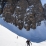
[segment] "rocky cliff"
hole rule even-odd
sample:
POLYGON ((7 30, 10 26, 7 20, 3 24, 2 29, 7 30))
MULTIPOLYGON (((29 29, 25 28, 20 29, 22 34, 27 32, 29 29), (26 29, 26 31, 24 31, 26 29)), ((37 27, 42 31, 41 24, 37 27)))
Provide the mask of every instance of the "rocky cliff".
POLYGON ((36 23, 37 23, 41 22, 44 18, 43 12, 44 12, 42 5, 40 0, 17 0, 13 1, 15 0, 10 0, 9 2, 8 0, 3 9, 3 12, 2 13, 5 21, 8 22, 12 23, 20 29, 24 28, 23 27, 28 30, 30 30, 30 28, 35 29, 36 29, 36 23))

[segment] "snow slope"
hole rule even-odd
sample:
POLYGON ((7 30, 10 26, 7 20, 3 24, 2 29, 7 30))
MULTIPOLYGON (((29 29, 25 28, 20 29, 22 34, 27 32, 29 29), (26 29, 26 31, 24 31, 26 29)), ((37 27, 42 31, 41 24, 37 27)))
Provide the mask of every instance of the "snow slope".
MULTIPOLYGON (((12 32, 6 28, 4 26, 0 25, 0 46, 27 46, 26 41, 27 39, 24 38, 19 36, 18 35, 12 32), (16 37, 18 36, 18 38, 16 37)), ((43 42, 39 43, 30 42, 32 43, 32 46, 46 46, 46 41, 43 42)), ((31 44, 30 43, 30 45, 31 45, 31 44)))
POLYGON ((21 37, 16 34, 15 34, 6 28, 1 25, 0 26, 0 46, 21 46, 25 45, 25 43, 26 39, 22 37, 21 37), (17 37, 17 35, 18 36, 18 40, 17 37))

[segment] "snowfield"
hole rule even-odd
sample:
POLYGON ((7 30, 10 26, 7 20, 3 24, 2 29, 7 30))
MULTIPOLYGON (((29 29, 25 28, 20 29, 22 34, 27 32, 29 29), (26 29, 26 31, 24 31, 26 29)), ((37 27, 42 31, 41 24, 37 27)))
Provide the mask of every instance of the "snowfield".
MULTIPOLYGON (((0 25, 0 46, 27 46, 26 41, 28 39, 22 38, 24 37, 19 36, 16 34, 12 32, 6 28, 4 26, 0 25), (18 38, 17 39, 17 37, 18 37, 18 38)), ((46 46, 46 41, 44 41, 40 43, 30 42, 33 44, 31 45, 30 43, 30 46, 46 46)))
POLYGON ((15 34, 6 28, 1 25, 0 26, 0 46, 21 46, 25 45, 26 39, 17 35, 18 34, 15 34), (17 37, 18 37, 18 38, 17 39, 17 37))

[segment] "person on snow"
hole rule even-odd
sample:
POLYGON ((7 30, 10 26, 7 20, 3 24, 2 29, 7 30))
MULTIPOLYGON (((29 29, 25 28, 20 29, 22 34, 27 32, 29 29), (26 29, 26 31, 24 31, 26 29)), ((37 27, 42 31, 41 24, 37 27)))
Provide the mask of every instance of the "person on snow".
POLYGON ((31 40, 27 40, 27 42, 26 40, 27 46, 30 46, 30 42, 31 44, 31 45, 33 44, 29 41, 31 40))

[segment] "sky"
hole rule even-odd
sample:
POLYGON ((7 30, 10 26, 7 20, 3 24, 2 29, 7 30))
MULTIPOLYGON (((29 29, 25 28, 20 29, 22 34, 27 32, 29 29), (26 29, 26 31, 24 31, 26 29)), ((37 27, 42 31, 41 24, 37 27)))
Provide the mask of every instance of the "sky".
POLYGON ((46 2, 46 0, 41 0, 43 6, 46 2))
MULTIPOLYGON (((46 24, 43 23, 46 22, 46 21, 42 21, 41 24, 41 26, 38 26, 35 30, 31 29, 29 30, 31 31, 26 31, 26 29, 22 28, 24 29, 20 30, 15 26, 12 24, 5 22, 1 17, 0 20, 0 24, 8 29, 12 32, 14 33, 27 39, 29 39, 33 42, 37 42, 38 43, 46 40, 46 24)), ((9 33, 9 35, 10 35, 10 34, 9 33)))

